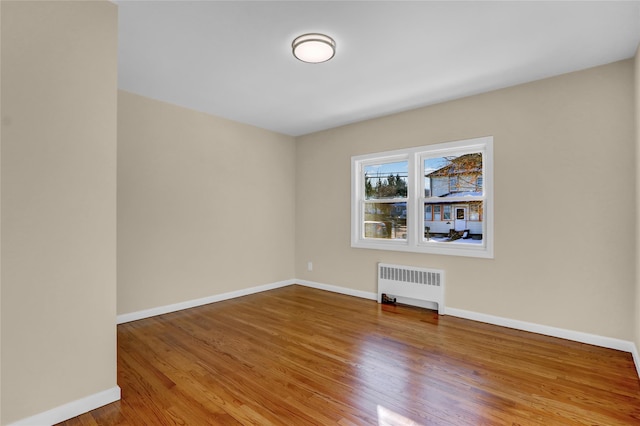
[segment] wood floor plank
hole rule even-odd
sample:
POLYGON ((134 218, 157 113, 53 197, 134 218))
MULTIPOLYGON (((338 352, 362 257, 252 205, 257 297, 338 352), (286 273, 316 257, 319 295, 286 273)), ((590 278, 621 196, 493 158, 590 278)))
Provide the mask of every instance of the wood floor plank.
POLYGON ((627 353, 438 314, 434 311, 405 306, 380 305, 375 302, 296 285, 134 322, 118 325, 118 383, 122 390, 122 400, 62 423, 66 426, 95 425, 430 425, 640 425, 640 385, 631 355, 627 353))

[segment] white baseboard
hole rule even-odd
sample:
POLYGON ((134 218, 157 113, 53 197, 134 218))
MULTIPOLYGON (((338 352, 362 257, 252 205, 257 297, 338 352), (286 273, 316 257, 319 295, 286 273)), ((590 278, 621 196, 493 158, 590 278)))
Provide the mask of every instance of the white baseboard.
POLYGON ((633 342, 576 331, 548 326, 517 320, 485 314, 454 308, 447 307, 445 313, 448 315, 515 329, 564 339, 593 345, 632 353, 635 346, 633 342))
POLYGON ((52 409, 10 424, 9 426, 34 426, 53 425, 72 418, 98 408, 121 399, 121 391, 119 387, 117 386, 111 388, 52 409))
MULTIPOLYGON (((445 306, 444 314, 491 324, 540 334, 593 345, 632 353, 637 372, 640 379, 640 356, 634 342, 549 326, 485 314, 445 306)), ((377 293, 364 291, 301 279, 292 279, 269 284, 263 285, 184 302, 121 315, 117 317, 117 324, 124 323, 202 305, 296 284, 308 287, 371 300, 377 300, 377 293)))
POLYGON ((278 288, 290 285, 295 284, 296 280, 292 279, 290 280, 282 281, 253 287, 245 289, 224 293, 206 297, 148 309, 125 314, 118 315, 116 319, 117 324, 125 323, 155 316, 178 311, 216 302, 235 298, 278 288))
MULTIPOLYGON (((640 377, 640 357, 637 347, 633 342, 586 333, 517 320, 474 312, 455 308, 445 307, 444 314, 519 330, 521 330, 564 339, 632 353, 639 379, 640 377)), ((343 287, 304 280, 293 280, 295 283, 309 287, 372 300, 377 300, 377 293, 361 291, 343 287)))
POLYGON ((635 366, 638 374, 639 379, 640 377, 640 357, 639 355, 637 346, 634 344, 631 352, 633 357, 635 366))
POLYGON ((352 289, 333 285, 326 284, 305 280, 292 280, 297 284, 309 287, 323 290, 342 294, 367 299, 373 300, 377 300, 377 293, 357 290, 352 289))

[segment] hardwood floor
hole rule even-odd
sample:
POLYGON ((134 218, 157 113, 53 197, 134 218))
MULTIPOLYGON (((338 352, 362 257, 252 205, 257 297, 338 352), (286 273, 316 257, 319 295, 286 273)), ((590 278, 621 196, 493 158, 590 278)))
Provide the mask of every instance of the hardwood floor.
POLYGON ((62 423, 66 425, 247 425, 571 425, 575 424, 624 425, 640 424, 640 383, 630 354, 622 352, 446 316, 438 316, 436 312, 411 307, 380 305, 372 301, 296 286, 288 287, 134 322, 118 326, 118 383, 122 390, 122 400, 62 423))

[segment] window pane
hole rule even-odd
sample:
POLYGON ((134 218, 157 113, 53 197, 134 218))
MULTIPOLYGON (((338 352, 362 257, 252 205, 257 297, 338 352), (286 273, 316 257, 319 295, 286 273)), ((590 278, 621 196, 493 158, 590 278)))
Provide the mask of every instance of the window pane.
POLYGON ((364 166, 365 199, 378 199, 401 198, 407 197, 407 187, 408 165, 408 161, 401 161, 403 162, 386 163, 364 166))
POLYGON ((427 221, 431 221, 433 216, 432 215, 432 206, 429 204, 425 204, 424 213, 424 220, 427 221))
POLYGON ((450 176, 449 179, 449 193, 451 193, 456 192, 458 187, 459 187, 458 177, 456 176, 450 176))
POLYGON ((470 196, 481 196, 483 189, 483 162, 482 153, 478 152, 455 156, 449 156, 430 158, 424 159, 425 193, 425 197, 470 196))
POLYGON ((482 221, 482 202, 471 202, 469 206, 469 220, 472 221, 482 221))
POLYGON ((398 203, 364 203, 364 238, 371 238, 407 239, 406 216, 407 202, 400 202, 398 203))
POLYGON ((447 234, 452 226, 447 224, 447 220, 443 220, 443 218, 447 213, 447 207, 452 207, 450 206, 435 205, 426 203, 424 205, 425 218, 424 223, 424 230, 425 238, 429 238, 438 235, 442 236, 447 234))
POLYGON ((443 206, 443 220, 450 220, 451 218, 451 205, 447 205, 443 206))

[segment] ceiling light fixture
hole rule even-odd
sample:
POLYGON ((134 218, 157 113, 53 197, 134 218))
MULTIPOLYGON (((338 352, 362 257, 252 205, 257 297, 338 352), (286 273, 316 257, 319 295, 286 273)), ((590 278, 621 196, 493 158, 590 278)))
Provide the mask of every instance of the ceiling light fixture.
POLYGON ((298 60, 309 63, 321 63, 330 60, 335 54, 336 42, 329 36, 317 33, 310 33, 299 36, 292 41, 292 48, 293 54, 298 60))

